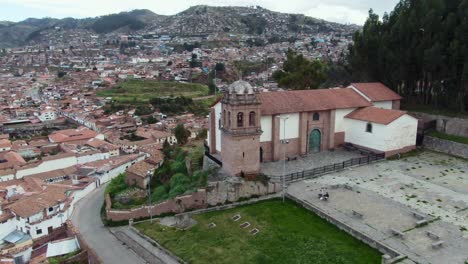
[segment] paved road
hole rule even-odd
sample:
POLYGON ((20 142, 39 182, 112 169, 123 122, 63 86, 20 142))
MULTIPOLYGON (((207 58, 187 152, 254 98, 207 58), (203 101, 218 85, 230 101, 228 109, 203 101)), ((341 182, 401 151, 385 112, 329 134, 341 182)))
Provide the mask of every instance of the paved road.
POLYGON ((105 185, 98 189, 93 191, 77 203, 72 217, 72 221, 75 226, 80 232, 90 247, 92 247, 96 253, 102 260, 106 264, 144 264, 146 262, 125 246, 113 235, 108 230, 103 224, 100 218, 100 210, 104 200, 104 193, 105 185))

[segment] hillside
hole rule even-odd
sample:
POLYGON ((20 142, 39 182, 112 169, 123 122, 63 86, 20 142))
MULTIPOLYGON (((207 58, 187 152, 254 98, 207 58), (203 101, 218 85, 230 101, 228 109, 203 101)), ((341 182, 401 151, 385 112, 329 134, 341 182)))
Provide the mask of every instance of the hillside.
POLYGON ((194 6, 173 16, 163 16, 144 9, 92 18, 79 19, 69 18, 62 19, 46 18, 39 19, 31 18, 16 23, 10 22, 0 22, 0 47, 13 47, 23 45, 27 45, 29 41, 37 37, 39 32, 57 27, 65 29, 72 29, 89 30, 98 34, 105 34, 117 31, 121 32, 132 33, 143 30, 151 31, 163 34, 179 34, 183 35, 217 33, 243 34, 275 36, 282 36, 296 32, 311 33, 337 31, 344 29, 357 29, 357 26, 347 26, 329 22, 301 15, 275 12, 259 7, 226 7, 194 6))

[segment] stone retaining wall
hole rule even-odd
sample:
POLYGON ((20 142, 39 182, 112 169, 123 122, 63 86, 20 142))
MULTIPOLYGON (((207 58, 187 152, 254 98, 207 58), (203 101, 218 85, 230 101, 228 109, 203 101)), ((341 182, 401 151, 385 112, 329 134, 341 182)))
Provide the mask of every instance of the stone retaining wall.
POLYGON ((173 199, 169 200, 150 206, 144 206, 132 209, 120 210, 122 209, 111 209, 111 201, 110 197, 106 197, 106 209, 107 219, 113 221, 122 221, 131 219, 135 219, 146 218, 152 216, 158 216, 163 214, 172 213, 179 213, 184 212, 188 210, 198 209, 207 207, 206 191, 203 189, 201 189, 196 192, 191 194, 177 197, 173 199))
POLYGON ((277 183, 268 182, 252 181, 245 181, 241 178, 237 177, 232 177, 227 180, 223 181, 214 182, 210 182, 207 188, 207 202, 209 206, 214 206, 227 203, 228 202, 235 202, 241 199, 250 199, 248 198, 263 196, 276 193, 281 191, 281 184, 277 183))
POLYGON ((468 159, 468 145, 460 143, 442 139, 437 138, 429 136, 425 136, 424 138, 423 145, 425 148, 439 152, 440 152, 468 159))
POLYGON ((463 118, 450 117, 439 115, 434 115, 423 113, 416 112, 418 113, 412 113, 415 117, 426 120, 436 120, 436 130, 447 134, 468 137, 468 120, 463 118))
POLYGON ((224 181, 214 182, 209 183, 206 189, 200 189, 194 193, 178 197, 150 206, 146 206, 130 209, 112 209, 112 201, 108 194, 105 199, 106 207, 107 219, 113 221, 123 221, 131 219, 149 218, 151 212, 151 216, 158 216, 163 214, 172 213, 178 214, 188 211, 206 208, 210 206, 214 206, 227 203, 232 203, 243 199, 247 199, 274 194, 281 191, 281 185, 277 183, 263 183, 259 181, 245 181, 240 178, 234 177, 224 181))

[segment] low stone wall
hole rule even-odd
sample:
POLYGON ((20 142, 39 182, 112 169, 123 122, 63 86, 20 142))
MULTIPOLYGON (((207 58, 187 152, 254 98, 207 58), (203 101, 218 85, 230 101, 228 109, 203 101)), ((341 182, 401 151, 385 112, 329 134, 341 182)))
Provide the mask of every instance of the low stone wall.
POLYGON ((292 200, 299 204, 305 208, 313 212, 322 218, 336 226, 338 228, 346 232, 354 237, 359 240, 376 249, 385 254, 382 257, 382 264, 387 264, 396 263, 407 257, 397 251, 385 245, 380 242, 373 239, 367 235, 354 229, 346 224, 337 220, 325 212, 309 203, 298 199, 296 197, 286 194, 287 197, 292 200))
POLYGON ((277 193, 281 190, 281 185, 277 183, 263 183, 259 181, 246 181, 241 178, 233 177, 227 180, 216 182, 210 182, 206 189, 200 189, 196 192, 188 195, 181 196, 150 206, 146 206, 130 209, 112 209, 112 202, 109 195, 106 196, 106 209, 107 219, 115 222, 135 219, 147 218, 151 215, 156 216, 169 213, 173 213, 177 214, 193 210, 206 208, 210 206, 214 206, 227 203, 232 203, 241 200, 264 196, 277 193))
POLYGON ((248 198, 263 196, 276 193, 282 190, 281 184, 277 183, 267 182, 264 183, 259 181, 245 181, 241 178, 237 177, 233 177, 224 181, 210 182, 207 188, 207 202, 209 206, 213 206, 227 203, 228 202, 235 202, 241 199, 250 199, 248 198))
POLYGON ((203 208, 207 207, 206 191, 203 189, 201 189, 196 192, 188 195, 180 196, 170 200, 165 201, 161 203, 150 206, 144 206, 132 209, 125 210, 117 209, 111 209, 111 204, 110 197, 106 197, 106 209, 107 219, 113 221, 122 221, 132 219, 138 219, 143 218, 150 217, 150 213, 153 216, 158 216, 163 214, 172 213, 179 213, 183 212, 187 210, 191 210, 203 208))
POLYGON ((436 120, 436 130, 447 134, 468 137, 468 120, 463 118, 450 117, 439 115, 434 115, 423 113, 412 113, 415 117, 426 120, 436 120))
POLYGON ((468 145, 460 143, 442 139, 437 138, 429 136, 425 136, 424 138, 423 145, 425 148, 439 152, 440 152, 468 159, 468 145))

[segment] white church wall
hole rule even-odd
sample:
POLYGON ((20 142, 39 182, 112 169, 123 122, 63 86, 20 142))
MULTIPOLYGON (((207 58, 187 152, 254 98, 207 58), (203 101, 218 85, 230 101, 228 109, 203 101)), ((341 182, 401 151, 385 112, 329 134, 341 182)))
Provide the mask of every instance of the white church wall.
POLYGON ((408 115, 404 115, 389 124, 386 131, 387 133, 385 142, 387 147, 387 151, 401 149, 405 147, 412 146, 416 145, 417 130, 417 126, 418 122, 417 119, 412 117, 408 115))
POLYGON ((286 138, 284 135, 284 122, 281 118, 280 125, 280 139, 291 139, 298 138, 299 136, 299 113, 291 113, 293 114, 288 114, 289 117, 286 122, 286 138))
POLYGON ((380 102, 373 102, 373 105, 378 108, 388 109, 392 109, 392 105, 393 105, 392 101, 382 101, 380 102))
POLYGON ((261 124, 261 128, 263 132, 261 136, 260 137, 260 142, 268 142, 272 141, 272 116, 262 116, 260 122, 261 124))
POLYGON ((345 131, 345 127, 344 122, 345 122, 344 117, 356 109, 354 108, 351 108, 347 109, 337 109, 335 112, 335 133, 339 132, 343 132, 345 131))
MULTIPOLYGON (((221 132, 220 121, 222 117, 221 112, 222 106, 220 102, 217 103, 217 104, 213 106, 214 110, 215 118, 214 117, 215 123, 215 135, 216 145, 216 149, 219 153, 221 150, 221 132)), ((209 147, 211 148, 211 134, 209 133, 207 133, 207 142, 209 147)), ((209 119, 210 121, 211 119, 211 114, 210 112, 209 119)))
MULTIPOLYGON (((220 121, 222 117, 221 116, 221 111, 222 107, 221 103, 219 103, 214 106, 215 112, 215 127, 216 145, 216 150, 219 152, 221 152, 221 147, 222 149, 221 142, 221 132, 220 121)), ((209 140, 208 142, 210 142, 209 140)))
POLYGON ((357 120, 351 119, 345 119, 345 127, 346 125, 345 134, 345 141, 350 143, 380 151, 384 151, 387 149, 385 141, 387 137, 388 131, 386 131, 386 126, 382 125, 383 124, 372 123, 372 133, 366 132, 366 127, 368 122, 364 121, 357 120))

